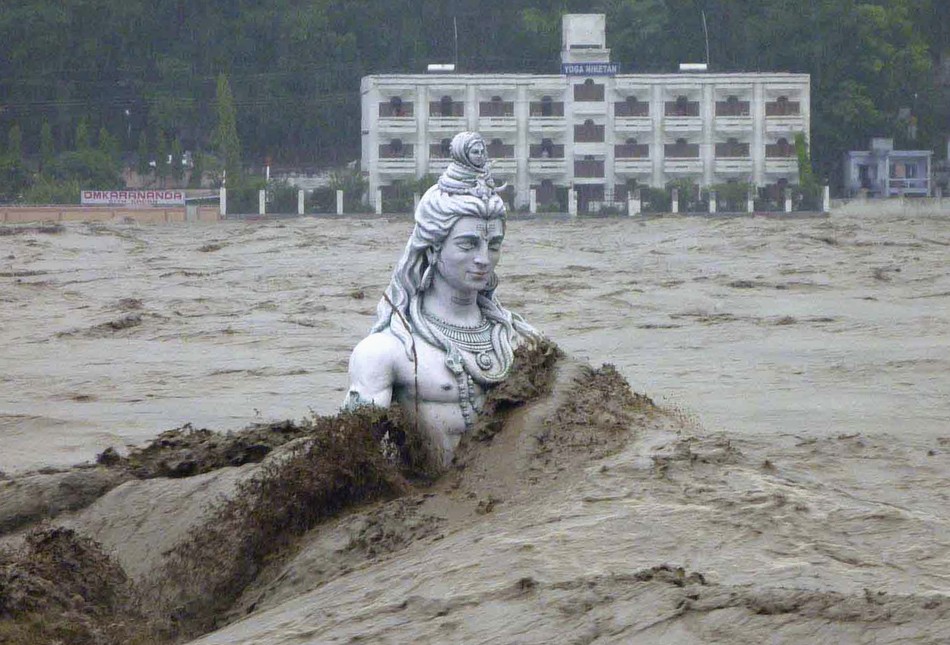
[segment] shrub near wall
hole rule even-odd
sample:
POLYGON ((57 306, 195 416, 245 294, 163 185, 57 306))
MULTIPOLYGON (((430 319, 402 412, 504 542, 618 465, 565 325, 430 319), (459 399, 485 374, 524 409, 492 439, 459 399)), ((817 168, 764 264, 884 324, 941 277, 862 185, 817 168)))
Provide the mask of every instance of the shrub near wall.
POLYGON ((748 207, 747 200, 752 188, 751 184, 743 182, 733 182, 714 185, 711 189, 716 191, 717 199, 717 212, 738 213, 746 212, 748 207))

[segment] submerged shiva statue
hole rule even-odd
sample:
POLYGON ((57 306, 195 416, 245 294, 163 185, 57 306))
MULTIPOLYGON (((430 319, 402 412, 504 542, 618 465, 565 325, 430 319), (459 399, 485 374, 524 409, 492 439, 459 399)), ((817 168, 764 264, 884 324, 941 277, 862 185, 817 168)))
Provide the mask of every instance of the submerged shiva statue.
POLYGON ((438 461, 447 466, 463 433, 472 428, 488 389, 506 379, 512 366, 514 347, 540 339, 540 334, 517 315, 505 309, 494 294, 499 281, 495 273, 505 233, 505 205, 497 193, 483 138, 478 133, 462 132, 451 141, 451 162, 439 179, 423 196, 415 212, 415 226, 377 310, 377 320, 371 331, 354 349, 349 364, 350 386, 344 406, 349 409, 371 404, 387 407, 395 400, 415 421, 438 461))

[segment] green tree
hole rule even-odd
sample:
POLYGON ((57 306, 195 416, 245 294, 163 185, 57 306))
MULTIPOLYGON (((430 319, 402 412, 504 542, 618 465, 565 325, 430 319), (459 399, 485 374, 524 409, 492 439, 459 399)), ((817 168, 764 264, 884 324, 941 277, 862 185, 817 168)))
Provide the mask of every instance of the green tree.
POLYGON ((151 167, 149 163, 149 150, 147 136, 145 130, 142 130, 139 136, 137 152, 137 168, 138 174, 144 178, 146 176, 151 172, 151 167))
POLYGON ((56 154, 54 141, 51 127, 48 121, 44 121, 41 127, 40 134, 40 148, 41 170, 45 170, 53 160, 56 154))
POLYGON ((168 145, 166 137, 164 133, 160 132, 157 135, 156 168, 156 174, 162 187, 165 187, 167 178, 169 174, 168 151, 168 145))
POLYGON ((173 137, 170 149, 171 158, 170 171, 171 176, 176 183, 176 185, 182 180, 183 176, 182 158, 183 154, 181 143, 177 137, 173 137))
POLYGON ((14 123, 8 133, 8 138, 7 155, 12 159, 22 162, 23 157, 22 144, 22 132, 19 124, 14 123))
POLYGON ((192 166, 188 184, 188 188, 201 188, 202 184, 202 177, 204 170, 204 154, 199 150, 195 150, 192 159, 192 166))
POLYGON ((84 118, 79 120, 76 129, 75 149, 78 151, 82 151, 90 148, 91 144, 89 130, 87 121, 84 118))
POLYGON ((120 162, 120 148, 118 140, 114 138, 105 126, 102 126, 99 131, 98 140, 98 150, 113 161, 117 166, 120 162))
POLYGON ((217 122, 212 141, 215 150, 222 162, 230 187, 240 185, 242 177, 241 154, 241 148, 236 126, 236 111, 232 94, 227 76, 223 74, 218 76, 215 105, 216 103, 217 122))

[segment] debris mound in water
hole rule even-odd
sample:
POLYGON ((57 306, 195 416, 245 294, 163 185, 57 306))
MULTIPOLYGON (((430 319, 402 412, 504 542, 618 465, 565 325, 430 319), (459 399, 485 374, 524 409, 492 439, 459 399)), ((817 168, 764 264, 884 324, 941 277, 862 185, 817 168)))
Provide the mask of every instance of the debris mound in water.
POLYGON ((288 420, 279 422, 255 425, 238 432, 219 433, 205 428, 196 429, 190 424, 164 432, 144 447, 130 451, 129 457, 121 457, 111 448, 97 456, 97 461, 101 464, 125 469, 136 478, 147 479, 158 477, 188 477, 227 467, 259 462, 275 448, 295 439, 311 434, 314 430, 311 422, 297 423, 288 420))
POLYGON ((362 502, 397 495, 407 490, 408 484, 396 465, 386 459, 380 451, 380 440, 385 433, 406 432, 405 419, 398 411, 369 407, 313 420, 309 433, 264 464, 255 476, 239 484, 235 495, 212 511, 206 522, 190 532, 185 541, 170 553, 162 580, 154 584, 160 597, 155 599, 170 623, 166 627, 176 634, 190 635, 214 629, 217 615, 227 610, 265 563, 292 543, 294 539, 337 512, 362 502))
POLYGON ((100 545, 65 528, 41 528, 28 533, 22 548, 0 554, 0 643, 60 643, 72 645, 91 643, 123 643, 127 645, 148 642, 141 618, 133 608, 131 586, 121 568, 100 550, 100 545))

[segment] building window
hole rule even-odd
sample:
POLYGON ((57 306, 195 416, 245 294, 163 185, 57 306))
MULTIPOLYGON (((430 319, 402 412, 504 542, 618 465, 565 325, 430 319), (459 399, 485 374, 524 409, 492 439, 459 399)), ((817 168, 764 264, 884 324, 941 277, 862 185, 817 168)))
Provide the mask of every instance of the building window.
POLYGON ((605 85, 595 83, 593 79, 588 78, 581 84, 574 85, 574 97, 575 101, 584 102, 603 101, 605 94, 605 85))
POLYGON ((486 148, 489 157, 498 159, 499 158, 512 158, 514 155, 514 145, 506 145, 500 138, 493 138, 486 148))
POLYGON ((672 117, 694 117, 699 116, 699 101, 691 101, 684 95, 680 95, 673 101, 667 101, 665 104, 665 116, 672 117))
POLYGON ((749 157, 749 143, 740 143, 736 138, 730 138, 724 143, 717 143, 715 147, 715 156, 725 158, 745 158, 749 157))
POLYGON ((413 103, 409 102, 404 102, 402 98, 398 96, 392 96, 387 101, 379 103, 379 116, 384 118, 413 117, 413 103))
POLYGON ((624 144, 619 144, 615 146, 615 158, 620 159, 645 158, 649 158, 649 146, 646 144, 639 144, 636 138, 627 138, 624 144))
POLYGON ((514 113, 514 103, 510 101, 504 101, 501 96, 492 96, 489 102, 482 101, 479 105, 479 114, 483 117, 511 117, 514 113))
POLYGON ((717 101, 715 106, 716 110, 716 116, 725 117, 741 117, 750 115, 750 103, 747 101, 740 101, 738 97, 734 95, 729 95, 725 101, 717 101))
POLYGON ((770 144, 766 145, 766 157, 771 158, 786 158, 795 156, 795 148, 789 142, 785 137, 779 139, 775 144, 770 144))
POLYGON ((766 116, 791 116, 800 114, 800 103, 797 101, 790 101, 788 97, 783 95, 778 97, 775 101, 766 103, 766 116))
POLYGON ((443 159, 451 157, 450 150, 451 139, 444 138, 439 142, 430 144, 429 149, 429 156, 433 159, 443 159))
POLYGON ((549 159, 547 158, 563 159, 564 155, 564 144, 556 144, 549 138, 543 138, 540 144, 531 144, 529 147, 529 157, 535 159, 549 159))
POLYGON ((551 96, 543 96, 540 101, 531 101, 529 105, 529 114, 533 117, 564 117, 564 105, 563 101, 554 101, 551 96))
POLYGON ((664 151, 666 157, 671 158, 699 158, 699 144, 691 144, 681 137, 673 144, 666 144, 664 151))
POLYGON ((575 142, 579 142, 596 143, 604 141, 604 126, 595 124, 593 120, 587 119, 583 125, 574 125, 575 142))
POLYGON ((628 96, 624 101, 615 103, 615 116, 624 117, 642 117, 649 116, 649 103, 640 101, 634 96, 628 96))
POLYGON ((449 117, 453 116, 453 102, 451 96, 443 96, 440 100, 440 116, 445 117, 449 117))
POLYGON ((393 139, 387 144, 380 145, 379 152, 380 158, 388 159, 405 158, 411 158, 413 155, 412 145, 404 144, 401 139, 393 139))

